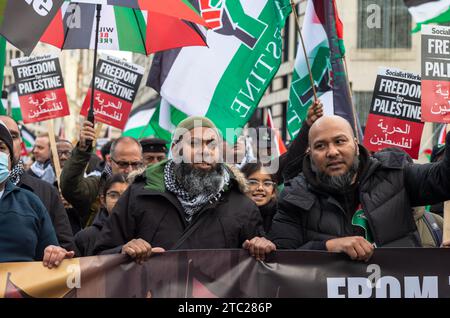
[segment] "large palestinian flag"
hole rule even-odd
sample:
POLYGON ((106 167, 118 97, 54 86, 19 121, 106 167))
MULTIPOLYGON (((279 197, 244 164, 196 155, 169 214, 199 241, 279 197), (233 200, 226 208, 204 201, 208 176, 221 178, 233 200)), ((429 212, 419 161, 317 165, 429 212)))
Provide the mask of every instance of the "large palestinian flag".
POLYGON ((416 23, 416 28, 412 31, 415 32, 420 31, 423 24, 436 23, 445 23, 450 22, 450 0, 404 0, 404 2, 416 23))
MULTIPOLYGON (((356 120, 352 107, 352 102, 343 60, 345 53, 343 42, 343 25, 339 18, 335 1, 308 0, 302 30, 304 40, 317 94, 324 106, 325 115, 338 115, 348 120, 360 135, 360 129, 356 120)), ((287 127, 292 138, 296 137, 306 116, 308 108, 315 100, 305 57, 300 42, 294 69, 287 113, 287 127)))
POLYGON ((127 136, 139 139, 147 137, 154 136, 155 133, 150 124, 150 121, 156 109, 160 103, 160 98, 156 98, 146 103, 139 106, 132 110, 130 114, 127 122, 123 132, 123 136, 127 136))
MULTIPOLYGON (((193 0, 192 4, 209 23, 208 40, 208 47, 191 47, 162 52, 155 55, 147 84, 157 90, 170 105, 186 116, 198 115, 207 117, 213 121, 222 132, 227 141, 234 142, 238 135, 234 133, 229 135, 225 132, 227 128, 236 129, 243 127, 249 120, 280 65, 282 48, 281 33, 287 17, 291 11, 289 0, 243 0, 237 1, 193 0)), ((172 120, 172 126, 177 123, 172 120)))

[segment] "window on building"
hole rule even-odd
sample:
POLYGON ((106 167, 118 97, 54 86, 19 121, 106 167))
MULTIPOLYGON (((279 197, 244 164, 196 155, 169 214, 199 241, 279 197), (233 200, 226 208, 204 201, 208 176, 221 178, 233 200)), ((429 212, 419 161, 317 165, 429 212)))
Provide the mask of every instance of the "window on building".
POLYGON ((366 126, 367 118, 369 114, 371 105, 373 92, 371 91, 367 92, 361 91, 357 92, 354 92, 353 97, 354 95, 354 102, 356 110, 361 126, 364 127, 366 126))
POLYGON ((402 1, 382 0, 358 0, 358 33, 357 44, 358 48, 366 49, 383 48, 393 49, 396 48, 402 48, 407 49, 411 48, 412 38, 411 34, 412 24, 412 20, 407 8, 402 1))

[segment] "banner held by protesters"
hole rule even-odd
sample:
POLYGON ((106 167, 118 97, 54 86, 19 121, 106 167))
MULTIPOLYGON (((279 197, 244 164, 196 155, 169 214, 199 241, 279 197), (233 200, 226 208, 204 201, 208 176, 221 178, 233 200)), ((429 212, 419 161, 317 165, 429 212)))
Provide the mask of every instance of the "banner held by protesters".
POLYGON ((386 68, 380 68, 376 82, 369 115, 365 132, 364 144, 369 150, 378 151, 385 148, 396 147, 404 150, 414 159, 418 159, 421 139, 424 124, 421 121, 421 88, 420 75, 396 69, 386 68))
POLYGON ((156 257, 152 257, 141 265, 126 263, 130 261, 123 255, 87 257, 76 259, 64 260, 59 268, 50 270, 45 268, 39 262, 23 263, 8 263, 0 264, 0 297, 38 298, 43 297, 87 298, 202 298, 206 297, 225 298, 312 298, 450 298, 450 288, 446 269, 450 264, 450 255, 441 249, 390 248, 377 250, 371 263, 353 262, 345 256, 333 253, 302 251, 278 251, 265 263, 256 261, 245 250, 206 250, 170 251, 156 257))

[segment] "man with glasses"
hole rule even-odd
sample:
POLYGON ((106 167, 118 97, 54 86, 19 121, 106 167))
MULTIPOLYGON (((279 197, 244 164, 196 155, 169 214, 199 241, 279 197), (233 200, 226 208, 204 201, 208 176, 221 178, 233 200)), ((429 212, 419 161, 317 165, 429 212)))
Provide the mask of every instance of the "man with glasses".
POLYGON ((189 117, 180 123, 174 133, 172 144, 173 159, 163 161, 155 165, 148 166, 144 174, 138 177, 119 200, 96 242, 94 253, 120 253, 127 254, 139 263, 144 261, 153 253, 179 249, 203 249, 240 248, 245 240, 252 238, 254 234, 262 232, 261 217, 257 208, 245 194, 245 180, 239 171, 219 161, 221 145, 221 138, 215 126, 209 119, 202 117, 189 117))
POLYGON ((91 157, 92 147, 89 143, 94 141, 95 137, 95 130, 92 123, 86 120, 83 124, 80 135, 80 140, 76 147, 73 149, 71 158, 66 161, 61 176, 61 186, 62 194, 66 199, 80 214, 83 226, 88 225, 92 222, 93 218, 99 209, 99 194, 103 185, 110 176, 114 174, 121 173, 127 175, 143 166, 142 147, 136 139, 129 137, 123 137, 119 138, 112 143, 109 157, 101 176, 94 176, 84 177, 84 173, 91 157))

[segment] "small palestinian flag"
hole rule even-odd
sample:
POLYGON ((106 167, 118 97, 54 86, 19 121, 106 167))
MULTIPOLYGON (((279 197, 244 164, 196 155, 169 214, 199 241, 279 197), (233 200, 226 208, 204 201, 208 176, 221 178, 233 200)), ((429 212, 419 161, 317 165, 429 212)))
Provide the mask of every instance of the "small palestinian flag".
POLYGON ((31 152, 34 146, 36 137, 34 134, 23 125, 21 125, 20 128, 23 144, 23 148, 24 148, 26 153, 27 153, 31 152))
POLYGON ((416 23, 416 27, 412 30, 415 32, 420 31, 423 24, 437 23, 437 24, 450 22, 450 0, 404 0, 404 2, 416 23))
POLYGON ((287 149, 280 135, 279 130, 275 127, 270 109, 267 109, 267 117, 266 122, 267 120, 267 126, 272 129, 275 133, 276 156, 277 157, 281 156, 282 155, 287 152, 287 149))

